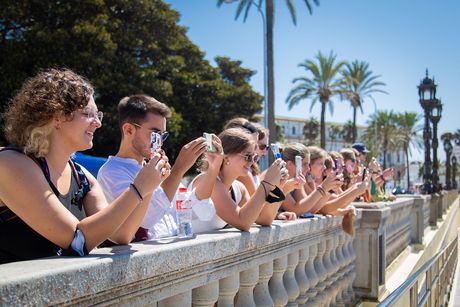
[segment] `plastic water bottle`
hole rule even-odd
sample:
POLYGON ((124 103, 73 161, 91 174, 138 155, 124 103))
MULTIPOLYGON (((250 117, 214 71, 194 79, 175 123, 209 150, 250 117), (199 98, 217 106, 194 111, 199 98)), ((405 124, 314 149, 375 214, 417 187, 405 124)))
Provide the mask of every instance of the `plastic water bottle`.
POLYGON ((192 237, 193 235, 192 227, 191 223, 192 217, 192 205, 191 201, 187 196, 187 188, 179 188, 179 192, 176 198, 176 210, 177 214, 178 234, 178 238, 192 237))

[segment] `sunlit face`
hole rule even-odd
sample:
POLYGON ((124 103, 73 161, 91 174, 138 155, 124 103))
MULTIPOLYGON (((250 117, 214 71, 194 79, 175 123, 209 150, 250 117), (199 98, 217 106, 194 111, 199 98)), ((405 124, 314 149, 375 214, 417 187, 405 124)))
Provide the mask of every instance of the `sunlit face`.
POLYGON ((165 132, 166 128, 166 118, 160 115, 153 113, 149 112, 141 123, 138 123, 138 125, 133 125, 135 131, 131 141, 132 149, 135 155, 144 158, 150 158, 151 154, 151 131, 157 132, 161 134, 165 132))
POLYGON ((312 162, 311 164, 310 162, 310 171, 315 178, 323 178, 321 177, 325 168, 326 168, 324 163, 325 159, 323 158, 319 158, 312 162))
POLYGON ((98 110, 93 98, 91 96, 88 103, 84 108, 77 110, 73 113, 73 117, 70 121, 66 120, 62 116, 58 132, 66 139, 63 140, 73 147, 71 150, 76 151, 83 151, 92 148, 94 132, 101 126, 102 114, 98 110))
POLYGON ((345 161, 345 165, 346 171, 350 174, 352 173, 356 166, 356 159, 354 155, 350 158, 352 159, 346 159, 345 161))
POLYGON ((269 147, 268 142, 268 136, 266 136, 262 139, 257 141, 256 152, 257 153, 259 157, 261 157, 266 154, 267 151, 269 147))
POLYGON ((228 165, 224 163, 224 166, 228 167, 231 171, 235 173, 236 177, 243 176, 247 176, 248 172, 250 172, 252 164, 257 160, 257 153, 256 153, 253 145, 252 144, 247 147, 242 152, 234 154, 227 155, 228 165))

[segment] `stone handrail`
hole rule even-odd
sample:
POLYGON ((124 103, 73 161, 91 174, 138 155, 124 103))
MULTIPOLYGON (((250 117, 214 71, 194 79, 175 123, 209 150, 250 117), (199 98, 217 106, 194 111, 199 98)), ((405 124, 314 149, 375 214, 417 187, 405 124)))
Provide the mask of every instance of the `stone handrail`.
MULTIPOLYGON (((333 305, 342 306, 351 304, 355 299, 352 283, 355 276, 355 253, 353 247, 353 238, 342 231, 340 217, 318 216, 311 219, 303 219, 289 222, 275 221, 272 227, 252 227, 248 233, 232 229, 226 229, 199 235, 192 240, 167 239, 137 243, 131 245, 97 249, 85 258, 51 258, 0 265, 0 305, 91 305, 95 304, 116 305, 201 306, 213 306, 217 301, 219 306, 268 306, 303 305, 312 306, 333 305)), ((359 224, 360 214, 355 220, 355 225, 359 224)))
POLYGON ((353 203, 361 211, 362 217, 359 224, 354 245, 357 254, 356 271, 357 275, 353 285, 358 296, 372 300, 377 300, 385 293, 386 269, 409 245, 419 245, 423 249, 425 230, 439 221, 455 199, 457 195, 448 195, 446 191, 436 195, 403 195, 393 202, 361 203, 353 203))

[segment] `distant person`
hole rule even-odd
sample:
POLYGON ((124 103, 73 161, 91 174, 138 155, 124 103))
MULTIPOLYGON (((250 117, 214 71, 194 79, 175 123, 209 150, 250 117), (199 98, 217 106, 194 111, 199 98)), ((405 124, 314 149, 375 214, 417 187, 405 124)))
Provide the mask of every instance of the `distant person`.
POLYGON ((87 170, 70 160, 72 153, 89 149, 93 146, 93 137, 96 130, 101 127, 103 115, 97 108, 93 98, 94 91, 89 82, 70 70, 51 69, 39 73, 34 77, 26 81, 11 102, 5 114, 5 135, 11 146, 4 148, 0 153, 0 248, 0 263, 63 255, 83 256, 107 239, 119 244, 126 244, 130 242, 144 217, 152 192, 169 173, 160 154, 154 154, 127 186, 120 192, 120 196, 108 204, 96 179, 87 170))

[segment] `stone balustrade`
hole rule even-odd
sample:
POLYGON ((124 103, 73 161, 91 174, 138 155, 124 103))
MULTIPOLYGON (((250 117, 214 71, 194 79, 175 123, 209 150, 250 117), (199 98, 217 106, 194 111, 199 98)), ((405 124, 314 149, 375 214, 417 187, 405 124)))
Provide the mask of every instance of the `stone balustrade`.
MULTIPOLYGON (((289 222, 275 221, 272 227, 252 227, 249 232, 241 232, 235 229, 226 229, 200 235, 190 240, 170 239, 137 243, 131 245, 97 249, 85 258, 52 258, 0 265, 0 305, 49 305, 53 304, 76 305, 102 304, 106 305, 199 306, 214 306, 217 301, 219 306, 349 306, 356 300, 352 285, 356 274, 355 264, 356 254, 353 248, 353 238, 342 231, 340 217, 318 216, 311 219, 303 219, 289 222)), ((360 214, 354 224, 360 224, 360 214)))
POLYGON ((386 290, 385 285, 386 278, 385 273, 388 266, 410 245, 418 245, 423 249, 425 230, 430 226, 436 225, 439 220, 456 198, 457 194, 450 195, 445 191, 436 195, 400 195, 395 202, 353 203, 361 211, 362 217, 357 230, 354 248, 357 253, 356 270, 357 276, 353 284, 356 294, 363 298, 374 300, 378 300, 386 290))

